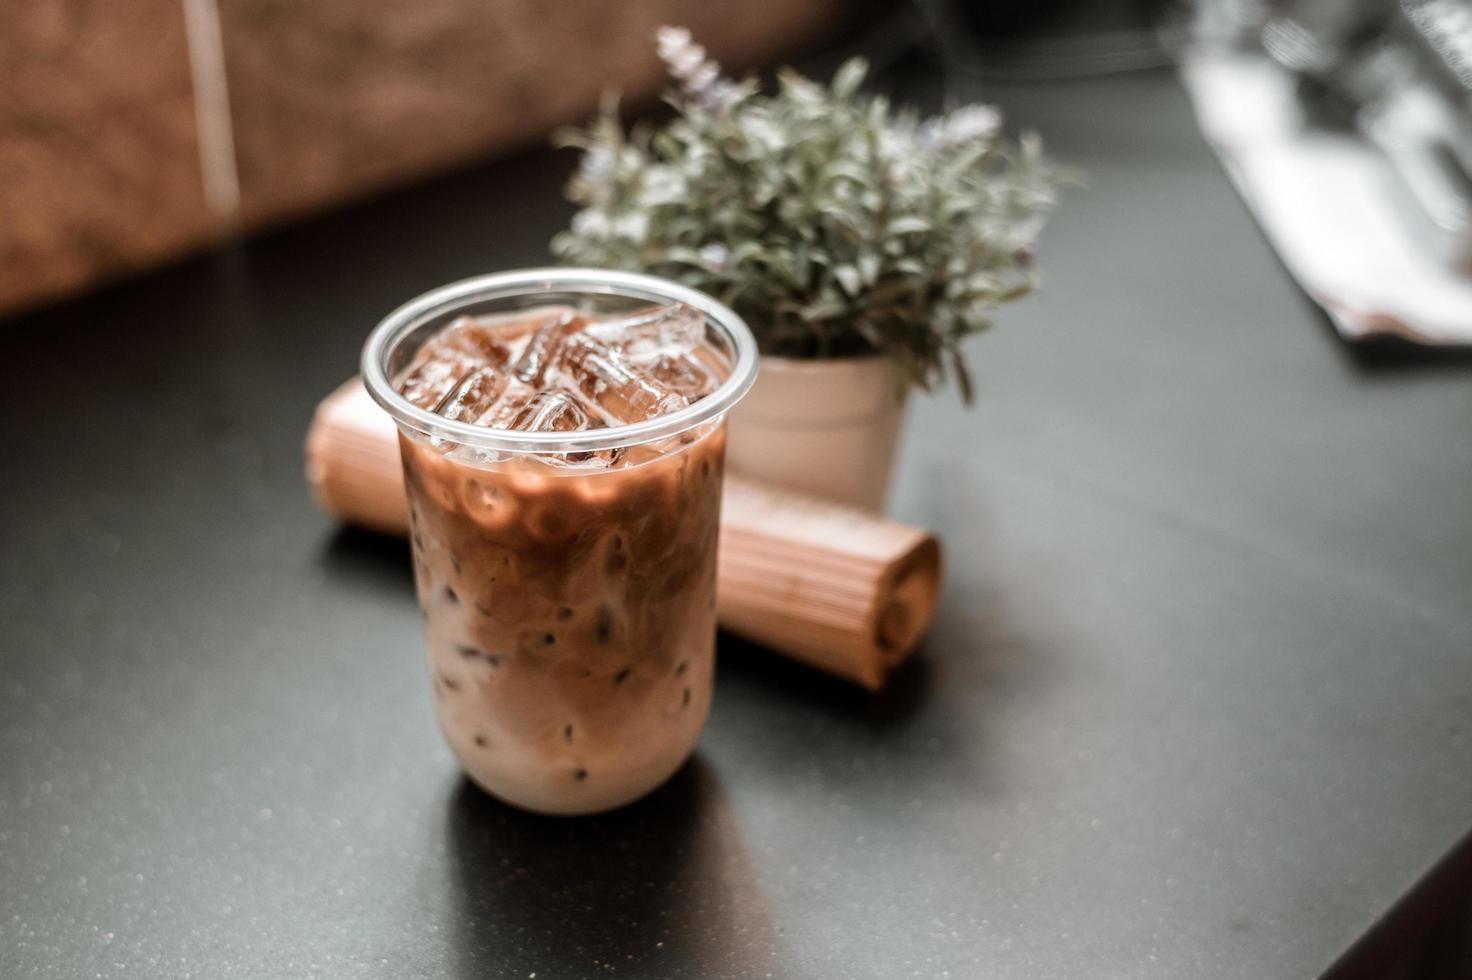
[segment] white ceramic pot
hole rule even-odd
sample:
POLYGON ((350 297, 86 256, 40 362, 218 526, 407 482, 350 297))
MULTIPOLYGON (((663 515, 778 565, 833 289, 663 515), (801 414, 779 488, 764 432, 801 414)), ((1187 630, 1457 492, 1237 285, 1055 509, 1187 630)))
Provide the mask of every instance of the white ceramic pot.
POLYGON ((735 473, 877 511, 884 509, 905 402, 890 361, 882 357, 816 360, 763 357, 754 387, 730 414, 727 463, 735 473))

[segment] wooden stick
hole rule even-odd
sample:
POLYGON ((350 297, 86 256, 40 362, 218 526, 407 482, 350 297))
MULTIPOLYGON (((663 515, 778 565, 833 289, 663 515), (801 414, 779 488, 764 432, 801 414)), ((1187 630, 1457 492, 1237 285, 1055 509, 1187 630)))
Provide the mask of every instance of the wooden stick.
MULTIPOLYGON (((928 531, 835 503, 779 489, 729 474, 724 489, 718 572, 718 614, 722 627, 791 657, 875 690, 917 645, 933 614, 942 581, 939 541, 928 531)), ((394 423, 369 397, 355 377, 320 403, 306 441, 306 476, 319 505, 341 519, 386 533, 405 534, 407 509, 394 423)))

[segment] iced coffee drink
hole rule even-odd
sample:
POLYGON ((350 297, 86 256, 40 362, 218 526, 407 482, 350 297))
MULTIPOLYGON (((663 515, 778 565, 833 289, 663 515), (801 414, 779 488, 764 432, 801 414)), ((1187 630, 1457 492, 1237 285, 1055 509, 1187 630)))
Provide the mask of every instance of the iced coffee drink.
POLYGON ((628 803, 666 780, 691 753, 705 719, 711 698, 715 625, 715 561, 725 436, 723 414, 750 383, 749 335, 734 316, 707 298, 646 277, 558 271, 463 283, 432 315, 385 321, 364 355, 369 389, 399 420, 416 580, 424 625, 434 706, 444 736, 471 778, 498 797, 531 810, 583 814, 628 803), (602 285, 578 292, 589 276, 602 285))

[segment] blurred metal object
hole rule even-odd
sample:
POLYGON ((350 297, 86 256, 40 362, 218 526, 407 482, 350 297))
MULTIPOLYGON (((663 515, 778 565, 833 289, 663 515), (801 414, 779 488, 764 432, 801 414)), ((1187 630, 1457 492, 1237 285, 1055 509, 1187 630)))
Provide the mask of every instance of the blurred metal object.
POLYGON ((1181 7, 1188 21, 1192 47, 1207 47, 1219 50, 1223 49, 1258 48, 1263 26, 1271 14, 1270 0, 1192 0, 1181 7))
POLYGON ((1396 190, 1412 223, 1436 254, 1465 273, 1472 272, 1472 0, 1279 0, 1261 28, 1262 50, 1297 77, 1300 100, 1314 121, 1355 130, 1380 150, 1398 178, 1396 190))
POLYGON ((947 75, 973 82, 1020 82, 1059 81, 1157 69, 1173 65, 1187 33, 1165 16, 1171 0, 1126 0, 1116 4, 1093 5, 1083 0, 992 3, 987 0, 910 0, 910 6, 923 26, 924 43, 939 59, 947 75))
POLYGON ((1312 77, 1327 75, 1354 59, 1356 51, 1375 34, 1391 5, 1380 0, 1285 0, 1275 4, 1262 32, 1262 44, 1267 53, 1290 70, 1312 77))

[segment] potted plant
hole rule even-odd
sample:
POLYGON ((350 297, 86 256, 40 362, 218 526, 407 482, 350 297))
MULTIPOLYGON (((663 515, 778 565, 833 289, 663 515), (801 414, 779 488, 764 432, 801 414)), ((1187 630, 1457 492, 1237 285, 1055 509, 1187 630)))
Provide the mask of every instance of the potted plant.
POLYGON ((581 209, 552 245, 559 258, 580 264, 647 271, 701 289, 733 307, 756 333, 763 356, 757 385, 732 417, 729 450, 733 470, 877 509, 883 503, 908 388, 932 389, 951 377, 969 404, 973 392, 960 342, 987 327, 994 309, 1033 290, 1033 247, 1058 183, 1035 134, 1009 141, 994 108, 976 104, 924 120, 859 92, 867 68, 860 59, 846 63, 827 86, 782 70, 774 93, 764 95, 753 80, 728 80, 683 29, 662 28, 657 47, 676 85, 666 97, 675 114, 667 124, 624 131, 611 104, 589 128, 564 134, 563 141, 584 151, 567 194, 581 209))

